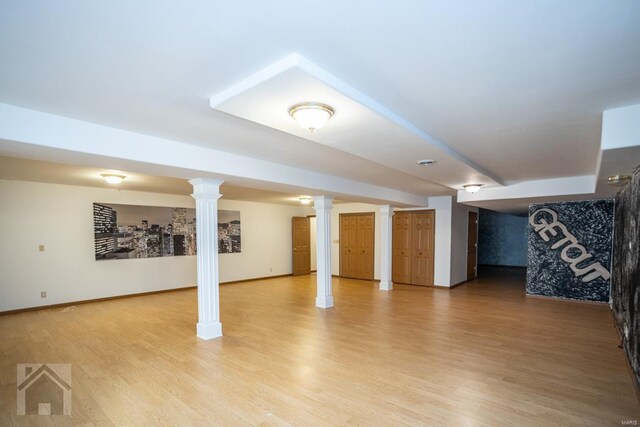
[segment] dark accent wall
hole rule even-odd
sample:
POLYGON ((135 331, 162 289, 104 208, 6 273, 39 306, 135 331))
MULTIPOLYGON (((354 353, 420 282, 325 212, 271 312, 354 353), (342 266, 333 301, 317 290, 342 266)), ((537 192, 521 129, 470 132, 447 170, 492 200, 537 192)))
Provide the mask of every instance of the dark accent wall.
POLYGON ((620 334, 623 338, 623 346, 635 375, 637 383, 640 387, 640 317, 639 308, 640 293, 640 168, 633 176, 632 181, 621 190, 616 197, 613 255, 612 282, 611 290, 612 302, 612 308, 620 334))
POLYGON ((526 216, 517 216, 509 214, 497 212, 485 209, 480 209, 478 223, 478 264, 506 266, 527 266, 527 228, 528 220, 526 216))
POLYGON ((613 200, 598 200, 594 201, 567 202, 531 205, 529 211, 527 294, 569 299, 608 302, 610 297, 610 277, 614 205, 613 200))

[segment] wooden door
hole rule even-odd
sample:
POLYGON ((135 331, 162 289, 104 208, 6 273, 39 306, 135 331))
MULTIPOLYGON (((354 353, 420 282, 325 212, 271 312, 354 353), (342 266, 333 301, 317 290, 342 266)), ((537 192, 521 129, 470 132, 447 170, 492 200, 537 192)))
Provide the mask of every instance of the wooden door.
POLYGON ((412 212, 398 212, 393 215, 392 244, 392 282, 399 283, 410 284, 412 279, 411 268, 412 217, 412 212))
POLYGON ((293 276, 299 275, 310 274, 310 232, 309 217, 292 217, 292 225, 293 267, 293 276))
POLYGON ((428 211, 426 212, 414 212, 412 220, 412 235, 411 284, 425 286, 433 286, 434 282, 434 244, 435 216, 434 211, 428 211))
POLYGON ((478 214, 475 212, 469 212, 468 223, 468 234, 467 257, 467 280, 473 280, 477 275, 477 240, 478 214))
POLYGON ((340 275, 343 277, 356 278, 358 270, 358 258, 357 254, 358 250, 357 239, 357 216, 352 215, 340 214, 340 275))
POLYGON ((357 245, 357 265, 356 278, 368 280, 374 280, 374 230, 375 216, 374 212, 369 214, 365 214, 357 215, 357 237, 356 241, 357 245))
POLYGON ((340 214, 340 275, 344 277, 369 280, 373 280, 374 256, 374 229, 375 213, 355 213, 353 214, 340 214))

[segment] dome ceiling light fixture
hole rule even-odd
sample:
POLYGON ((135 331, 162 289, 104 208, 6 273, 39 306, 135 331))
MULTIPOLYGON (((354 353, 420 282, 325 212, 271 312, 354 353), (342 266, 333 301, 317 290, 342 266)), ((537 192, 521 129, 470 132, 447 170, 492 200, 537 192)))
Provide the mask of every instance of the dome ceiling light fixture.
POLYGON ((463 185, 463 187, 467 192, 471 193, 475 193, 479 191, 483 185, 484 184, 466 184, 468 185, 463 185))
POLYGON ((300 203, 304 205, 308 205, 311 203, 312 199, 311 197, 307 196, 301 196, 303 197, 299 197, 299 199, 300 203))
POLYGON ((102 177, 107 183, 112 184, 120 184, 125 178, 126 177, 122 175, 110 174, 101 174, 102 177))
POLYGON ((417 165, 422 166, 427 166, 432 165, 436 163, 436 161, 432 159, 425 159, 421 160, 418 160, 416 163, 417 165))
POLYGON ((296 120, 301 127, 312 132, 323 127, 334 114, 335 112, 331 106, 321 103, 315 102, 303 102, 291 106, 288 111, 291 117, 296 120))

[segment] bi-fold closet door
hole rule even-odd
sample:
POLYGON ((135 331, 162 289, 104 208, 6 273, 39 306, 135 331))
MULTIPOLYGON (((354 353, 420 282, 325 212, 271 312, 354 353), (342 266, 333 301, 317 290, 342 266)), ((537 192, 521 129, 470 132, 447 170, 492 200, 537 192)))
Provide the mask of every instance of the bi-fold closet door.
POLYGON ((435 211, 406 211, 396 212, 393 217, 392 281, 398 283, 426 286, 434 286, 435 211))
POLYGON ((344 277, 369 280, 373 280, 374 276, 374 233, 375 213, 355 213, 353 214, 340 214, 340 275, 344 277))

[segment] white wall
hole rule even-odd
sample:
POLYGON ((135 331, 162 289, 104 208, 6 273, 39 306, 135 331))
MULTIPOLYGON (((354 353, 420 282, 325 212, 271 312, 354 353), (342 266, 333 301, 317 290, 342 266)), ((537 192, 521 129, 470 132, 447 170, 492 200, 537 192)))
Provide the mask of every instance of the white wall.
POLYGON ((640 135, 640 104, 603 111, 601 146, 602 150, 638 146, 638 135, 640 135))
MULTIPOLYGON (((477 212, 477 208, 456 203, 454 197, 448 196, 428 197, 428 206, 408 210, 429 209, 434 209, 436 213, 435 236, 435 249, 434 282, 436 286, 448 287, 453 286, 466 280, 467 235, 468 231, 467 225, 468 211, 477 212)), ((378 205, 359 203, 333 205, 331 220, 332 258, 332 275, 339 275, 340 271, 339 260, 339 215, 342 213, 375 212, 374 278, 379 281, 380 264, 381 224, 378 205)), ((308 208, 307 213, 312 214, 314 209, 308 208)), ((315 260, 315 254, 313 256, 312 267, 315 260)))
MULTIPOLYGON (((196 285, 196 256, 105 261, 95 261, 94 254, 92 202, 97 202, 194 208, 194 200, 189 196, 184 196, 4 180, 0 180, 0 231, 3 237, 0 247, 0 311, 191 286, 196 285), (40 299, 40 291, 47 291, 47 299, 40 299), (37 251, 40 244, 45 245, 45 252, 37 251)), ((314 212, 303 207, 236 201, 220 199, 220 209, 240 210, 242 225, 242 252, 238 254, 221 254, 219 260, 221 282, 287 274, 291 274, 291 217, 314 212)), ((450 286, 466 279, 466 212, 476 209, 455 203, 450 196, 429 198, 429 208, 436 209, 436 236, 435 285, 450 286)), ((339 213, 375 212, 374 278, 379 279, 381 222, 378 205, 353 203, 335 205, 332 211, 331 234, 332 274, 339 275, 339 213)), ((312 221, 312 269, 315 269, 315 234, 312 221)))
POLYGON ((455 198, 448 196, 428 197, 428 206, 421 208, 407 210, 434 209, 436 218, 435 223, 434 274, 434 286, 451 287, 466 280, 467 235, 468 231, 467 224, 468 211, 473 211, 477 212, 477 208, 456 203, 455 198))
POLYGON ((451 268, 450 287, 467 280, 467 259, 468 229, 468 220, 469 212, 478 212, 478 208, 456 203, 454 200, 452 206, 451 246, 451 268))
POLYGON ((435 209, 436 213, 435 236, 434 285, 447 287, 451 285, 450 279, 451 275, 451 235, 452 197, 448 196, 442 196, 440 197, 430 197, 428 200, 428 209, 435 209))
MULTIPOLYGON (((194 200, 188 196, 126 191, 63 185, 0 180, 0 230, 3 238, 0 244, 0 311, 121 295, 191 286, 196 285, 196 256, 191 256, 105 261, 95 261, 94 254, 92 202, 97 202, 194 208, 194 200), (47 299, 40 299, 40 291, 47 291, 47 299), (45 245, 45 252, 37 251, 40 244, 45 245)), ((300 207, 226 200, 221 199, 220 209, 241 210, 242 232, 242 254, 220 254, 220 281, 228 281, 291 273, 291 217, 304 215, 304 209, 300 207)))
POLYGON ((242 252, 238 254, 219 254, 220 281, 224 282, 270 276, 292 274, 292 216, 305 216, 305 208, 295 206, 228 200, 223 199, 219 200, 219 210, 240 210, 242 241, 242 252))

